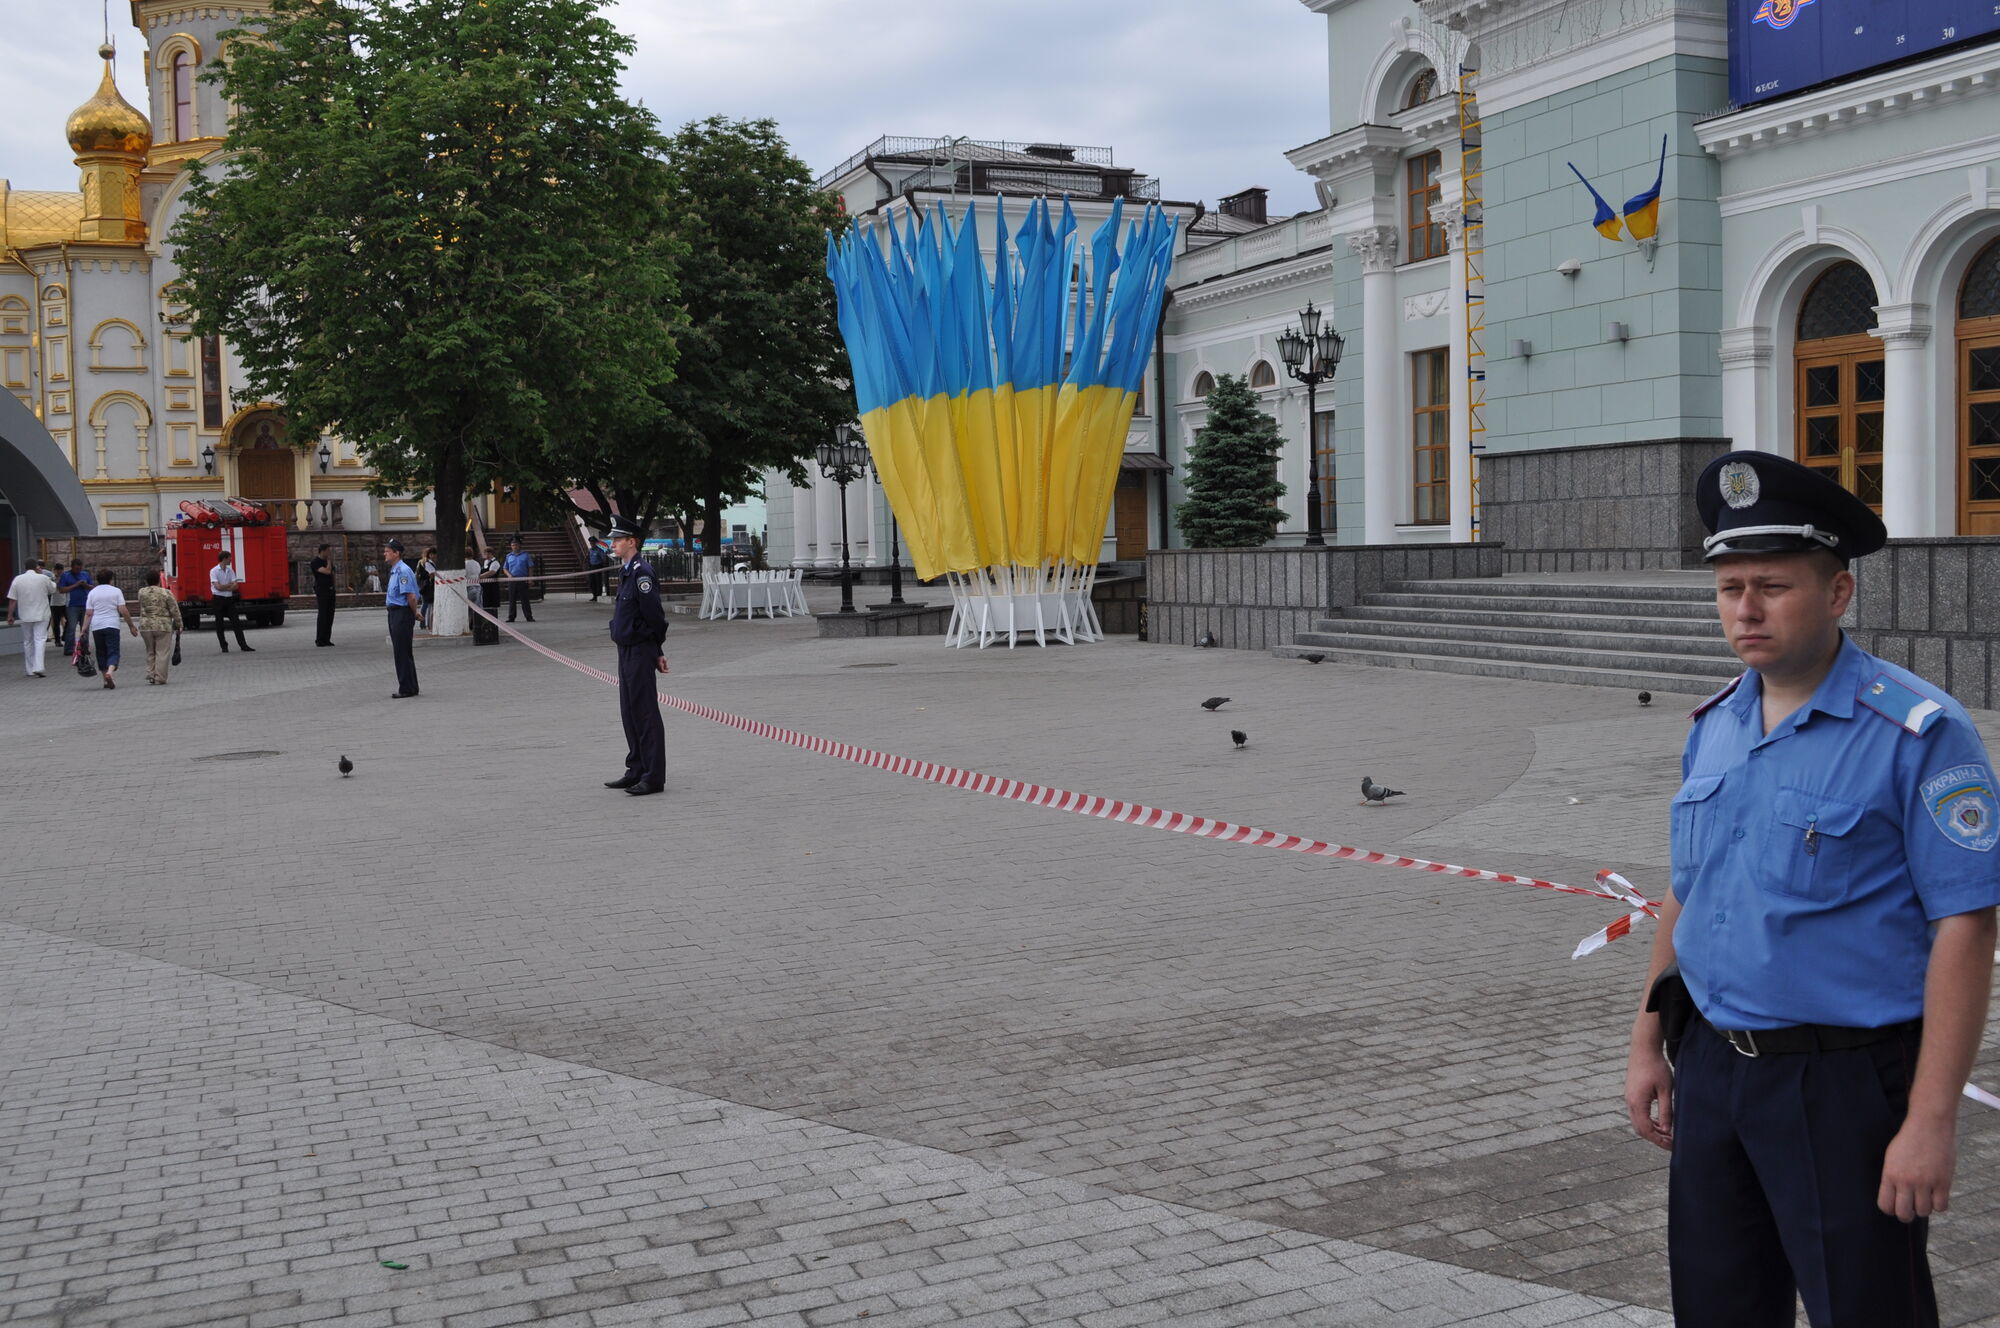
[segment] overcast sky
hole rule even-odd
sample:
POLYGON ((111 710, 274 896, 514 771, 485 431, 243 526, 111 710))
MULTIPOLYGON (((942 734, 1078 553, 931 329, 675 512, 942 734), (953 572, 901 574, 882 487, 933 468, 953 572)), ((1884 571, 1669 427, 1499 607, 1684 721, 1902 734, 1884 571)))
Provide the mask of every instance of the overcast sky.
MULTIPOLYGON (((1275 212, 1313 207, 1311 184, 1282 158, 1283 151, 1326 134, 1324 21, 1295 0, 812 0, 616 0, 611 17, 639 42, 625 84, 668 128, 709 115, 775 118, 797 152, 818 174, 884 134, 1059 141, 1115 148, 1118 163, 1160 177, 1166 198, 1209 202, 1253 184, 1270 188, 1275 212)), ((62 134, 66 114, 96 89, 101 0, 0 0, 9 27, 0 73, 0 175, 20 189, 74 189, 77 175, 62 134)), ((120 87, 129 101, 142 103, 141 38, 130 22, 127 0, 111 0, 120 87)))

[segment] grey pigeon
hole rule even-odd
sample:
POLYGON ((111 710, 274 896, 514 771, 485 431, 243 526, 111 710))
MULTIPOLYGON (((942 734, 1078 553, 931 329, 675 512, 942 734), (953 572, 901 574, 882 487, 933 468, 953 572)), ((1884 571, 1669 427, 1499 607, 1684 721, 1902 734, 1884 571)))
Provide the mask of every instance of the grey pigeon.
POLYGON ((1313 653, 1300 656, 1307 663, 1316 665, 1324 660, 1327 657, 1321 653, 1313 653))
POLYGON ((1642 691, 1638 693, 1637 699, 1641 706, 1649 706, 1653 698, 1650 691, 1642 691))
POLYGON ((1198 648, 1213 648, 1218 644, 1212 632, 1204 631, 1196 642, 1198 648))
POLYGON ((1239 750, 1247 746, 1247 736, 1243 731, 1237 730, 1231 730, 1230 735, 1235 747, 1239 750))
POLYGON ((1389 797, 1404 796, 1402 791, 1391 789, 1373 782, 1372 777, 1364 775, 1361 785, 1364 804, 1382 805, 1389 797))
POLYGON ((1210 712, 1215 712, 1232 699, 1228 697, 1211 697, 1200 703, 1203 709, 1210 712))
POLYGON ((342 777, 346 777, 351 774, 354 768, 353 763, 343 754, 339 759, 337 767, 342 777))

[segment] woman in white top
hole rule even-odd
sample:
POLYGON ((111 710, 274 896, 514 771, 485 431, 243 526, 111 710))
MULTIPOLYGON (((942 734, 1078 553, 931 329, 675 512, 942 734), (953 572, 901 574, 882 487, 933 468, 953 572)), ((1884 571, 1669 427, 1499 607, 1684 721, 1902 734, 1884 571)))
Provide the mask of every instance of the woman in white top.
POLYGON ((116 586, 114 573, 105 569, 96 575, 97 586, 87 595, 85 607, 91 639, 106 690, 115 687, 114 677, 120 658, 120 619, 127 631, 136 637, 138 630, 132 619, 122 591, 116 586))

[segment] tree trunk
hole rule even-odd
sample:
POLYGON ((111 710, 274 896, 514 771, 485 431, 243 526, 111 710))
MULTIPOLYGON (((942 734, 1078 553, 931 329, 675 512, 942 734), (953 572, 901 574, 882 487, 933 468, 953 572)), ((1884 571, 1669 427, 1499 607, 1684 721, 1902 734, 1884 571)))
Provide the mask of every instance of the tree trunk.
POLYGON ((705 555, 720 559, 724 552, 723 539, 726 533, 723 520, 724 508, 723 496, 719 486, 711 486, 703 497, 704 530, 703 551, 705 555))
POLYGON ((439 566, 455 568, 464 565, 466 524, 465 488, 467 469, 463 454, 456 445, 450 445, 440 454, 433 478, 433 499, 437 521, 436 542, 439 566))

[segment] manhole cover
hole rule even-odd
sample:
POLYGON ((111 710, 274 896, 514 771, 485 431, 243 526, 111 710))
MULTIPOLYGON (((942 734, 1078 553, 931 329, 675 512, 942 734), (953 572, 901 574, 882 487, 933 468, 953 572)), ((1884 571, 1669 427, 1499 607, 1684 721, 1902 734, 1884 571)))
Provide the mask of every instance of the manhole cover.
POLYGON ((247 750, 206 755, 192 759, 199 761, 233 761, 252 760, 280 755, 280 752, 272 750, 247 750))
POLYGON ((888 668, 897 666, 896 662, 865 662, 846 665, 839 667, 851 669, 888 668))

